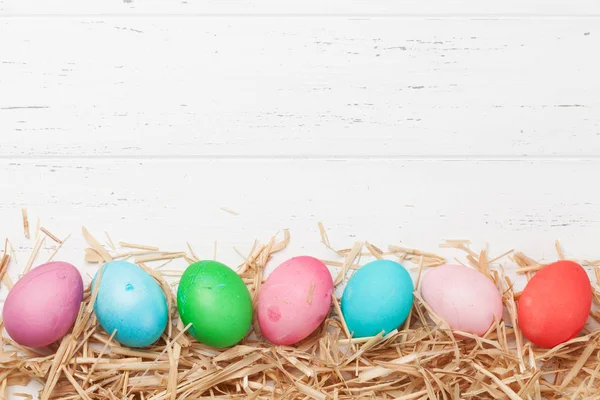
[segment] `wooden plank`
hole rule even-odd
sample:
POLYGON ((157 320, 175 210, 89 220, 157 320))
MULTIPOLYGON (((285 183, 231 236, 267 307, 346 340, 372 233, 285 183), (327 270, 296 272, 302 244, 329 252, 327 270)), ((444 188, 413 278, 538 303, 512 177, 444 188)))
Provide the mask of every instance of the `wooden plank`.
MULTIPOLYGON (((212 258, 214 241, 217 240, 217 257, 232 266, 242 261, 233 246, 245 254, 250 251, 255 239, 265 241, 278 231, 290 229, 293 245, 285 255, 311 254, 330 259, 338 257, 321 244, 317 222, 323 220, 334 248, 351 247, 356 240, 366 240, 384 250, 390 243, 435 252, 443 239, 471 239, 476 250, 491 242, 491 258, 513 248, 525 251, 531 256, 548 260, 557 259, 553 241, 559 238, 567 257, 599 258, 596 239, 600 224, 600 204, 595 185, 600 161, 433 161, 379 160, 184 160, 180 161, 144 160, 54 160, 0 160, 0 181, 5 183, 0 201, 0 216, 4 234, 14 243, 21 269, 12 264, 8 271, 14 279, 23 268, 34 242, 23 237, 20 208, 26 205, 32 218, 40 217, 41 222, 60 237, 73 233, 58 254, 56 260, 68 258, 92 275, 97 267, 83 265, 85 242, 80 233, 82 224, 102 242, 106 230, 115 241, 127 240, 159 246, 164 251, 186 251, 188 241, 200 258, 212 258), (240 215, 233 215, 222 210, 224 206, 237 210, 240 215)), ((43 248, 37 261, 46 260, 53 250, 43 248)))
MULTIPOLYGON (((189 241, 202 260, 212 258, 214 240, 217 245, 217 258, 232 267, 243 262, 234 247, 243 254, 251 252, 255 238, 266 242, 271 235, 288 227, 291 233, 291 245, 268 264, 267 272, 289 257, 306 254, 329 260, 341 261, 338 256, 321 244, 317 221, 324 221, 332 247, 347 248, 358 240, 366 240, 381 248, 394 244, 442 254, 454 263, 454 256, 464 261, 463 252, 437 248, 443 239, 470 239, 476 252, 488 243, 491 258, 515 247, 538 260, 555 261, 554 240, 559 238, 567 256, 597 261, 600 257, 596 239, 600 224, 600 202, 595 184, 600 160, 474 161, 356 159, 350 160, 223 160, 72 159, 57 158, 0 160, 0 181, 3 185, 0 207, 1 233, 10 239, 16 251, 7 272, 16 281, 34 242, 22 234, 21 207, 27 207, 32 218, 40 218, 44 225, 61 237, 74 233, 54 259, 71 262, 79 268, 87 286, 98 267, 83 262, 85 240, 79 232, 84 224, 99 240, 104 241, 103 231, 108 231, 115 241, 128 240, 156 245, 164 250, 185 251, 189 241), (234 215, 221 208, 235 209, 240 214, 234 215)), ((187 263, 180 259, 164 267, 172 284, 179 279, 176 272, 185 270, 187 263)), ((513 262, 502 260, 518 291, 526 282, 525 275, 516 276, 513 262)), ((43 247, 37 262, 43 262, 54 250, 43 247)), ((28 388, 12 388, 34 394, 40 389, 32 385, 28 388)), ((0 305, 7 294, 3 288, 0 292, 0 305)), ((341 294, 343 283, 336 291, 341 294)), ((361 257, 360 264, 369 260, 361 257)))
POLYGON ((482 156, 597 156, 600 152, 600 82, 597 78, 600 60, 590 49, 600 48, 599 21, 564 19, 525 20, 313 19, 236 18, 232 19, 93 19, 77 18, 68 20, 22 19, 0 21, 0 92, 11 95, 0 96, 0 128, 4 133, 0 156, 249 156, 482 156))
POLYGON ((49 2, 38 0, 0 0, 0 12, 9 15, 180 15, 361 15, 378 15, 382 16, 399 15, 460 15, 482 15, 486 16, 509 15, 540 15, 549 16, 580 15, 584 16, 600 12, 600 6, 597 1, 589 0, 570 1, 564 0, 532 0, 528 1, 510 0, 500 2, 493 0, 397 0, 291 0, 283 2, 276 0, 252 0, 231 2, 188 0, 175 2, 167 0, 141 1, 135 0, 110 0, 99 2, 68 0, 60 0, 49 2))

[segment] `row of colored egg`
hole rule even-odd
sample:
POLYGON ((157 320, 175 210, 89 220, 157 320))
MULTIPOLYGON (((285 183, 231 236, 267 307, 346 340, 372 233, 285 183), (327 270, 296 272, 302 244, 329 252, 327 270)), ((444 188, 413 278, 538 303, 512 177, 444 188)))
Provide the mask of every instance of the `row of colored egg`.
MULTIPOLYGON (((257 306, 257 319, 263 336, 276 345, 291 345, 307 337, 320 326, 330 311, 334 285, 330 272, 322 262, 312 257, 302 256, 287 260, 273 271, 259 290, 257 306)), ((77 317, 83 297, 82 277, 74 266, 63 262, 52 262, 35 268, 18 281, 6 298, 3 311, 4 325, 11 338, 23 346, 42 347, 57 341, 71 329, 77 317)), ((216 261, 200 261, 189 266, 180 280, 177 295, 177 306, 182 321, 198 341, 217 348, 232 346, 246 336, 252 323, 253 311, 251 295, 242 279, 230 268, 216 261)), ((105 264, 92 283, 92 291, 95 295, 94 310, 101 326, 119 342, 130 347, 143 347, 151 345, 162 335, 168 322, 168 308, 165 294, 157 282, 146 271, 134 264, 123 261, 114 261, 105 264)), ((592 292, 590 281, 582 267, 572 261, 559 261, 545 267, 530 280, 521 295, 518 304, 518 322, 523 333, 534 345, 552 347, 576 336, 584 326, 591 308, 592 292)), ((342 297, 341 308, 346 325, 354 337, 368 337, 398 329, 405 321, 412 307, 414 287, 409 273, 398 263, 388 260, 376 260, 357 270, 348 281, 342 297)), ((493 282, 480 272, 463 266, 446 265, 431 270, 425 274, 420 287, 422 297, 436 316, 442 319, 454 330, 482 336, 503 314, 501 294, 493 282)))

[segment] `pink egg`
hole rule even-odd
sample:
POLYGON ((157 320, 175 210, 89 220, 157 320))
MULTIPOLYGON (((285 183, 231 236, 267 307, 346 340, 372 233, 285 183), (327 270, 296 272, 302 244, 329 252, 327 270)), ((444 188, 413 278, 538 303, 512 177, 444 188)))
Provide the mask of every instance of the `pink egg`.
POLYGON ((83 283, 79 271, 71 264, 64 262, 53 262, 43 264, 32 270, 17 282, 9 293, 4 303, 3 314, 5 328, 12 339, 23 346, 34 347, 41 347, 46 346, 58 340, 66 334, 75 322, 83 297, 83 283))
POLYGON ((501 320, 503 308, 501 296, 497 288, 491 280, 480 272, 467 267, 455 265, 445 265, 426 272, 421 284, 421 293, 423 298, 435 313, 441 318, 447 322, 451 329, 478 335, 484 334, 490 328, 495 318, 501 320))
POLYGON ((286 261, 276 268, 270 275, 260 290, 257 309, 258 320, 262 333, 270 342, 280 345, 288 345, 293 344, 305 338, 318 328, 329 312, 333 290, 333 281, 330 273, 326 266, 319 260, 308 256, 299 256, 286 261))

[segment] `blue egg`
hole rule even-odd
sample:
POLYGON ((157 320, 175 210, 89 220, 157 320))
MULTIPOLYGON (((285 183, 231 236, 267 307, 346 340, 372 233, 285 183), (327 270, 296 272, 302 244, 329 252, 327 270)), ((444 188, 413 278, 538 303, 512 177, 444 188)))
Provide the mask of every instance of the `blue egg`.
MULTIPOLYGON (((109 335, 116 329, 115 339, 119 342, 130 347, 146 347, 157 341, 164 331, 168 322, 168 309, 165 295, 160 286, 146 271, 134 264, 123 261, 114 261, 104 264, 100 285, 94 307, 97 318, 100 324, 109 335)), ((92 294, 96 283, 97 273, 92 282, 92 294)))
POLYGON ((398 263, 390 260, 376 260, 365 265, 353 274, 344 290, 341 305, 343 316, 350 332, 356 337, 365 337, 374 336, 383 331, 387 333, 399 327, 406 319, 412 307, 414 297, 413 293, 414 289, 411 277, 406 269, 398 263))

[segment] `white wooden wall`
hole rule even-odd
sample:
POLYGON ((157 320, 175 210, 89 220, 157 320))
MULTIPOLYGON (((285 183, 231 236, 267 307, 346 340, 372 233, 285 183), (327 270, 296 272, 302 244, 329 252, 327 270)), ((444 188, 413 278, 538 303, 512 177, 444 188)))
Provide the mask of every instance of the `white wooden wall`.
POLYGON ((179 250, 189 241, 201 256, 212 257, 214 240, 218 243, 218 258, 233 265, 240 261, 232 246, 247 252, 255 238, 265 240, 281 229, 291 229, 292 246, 281 258, 300 253, 333 258, 319 243, 317 221, 323 221, 336 248, 364 239, 382 247, 393 242, 434 251, 444 238, 467 238, 480 248, 489 242, 492 255, 514 247, 538 258, 555 259, 554 239, 560 239, 569 257, 600 259, 600 56, 600 1, 351 0, 341 1, 195 1, 140 0, 82 1, 0 0, 0 240, 7 236, 16 247, 17 259, 8 272, 16 280, 35 242, 23 237, 20 209, 28 208, 33 231, 38 216, 43 226, 61 237, 73 233, 60 256, 92 274, 95 267, 84 265, 81 224, 101 238, 106 230, 117 240, 148 243, 179 250), (232 215, 220 209, 226 206, 241 213, 232 215))

